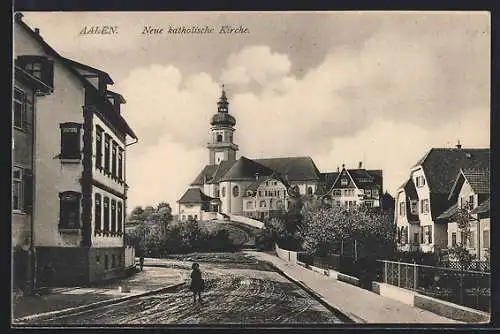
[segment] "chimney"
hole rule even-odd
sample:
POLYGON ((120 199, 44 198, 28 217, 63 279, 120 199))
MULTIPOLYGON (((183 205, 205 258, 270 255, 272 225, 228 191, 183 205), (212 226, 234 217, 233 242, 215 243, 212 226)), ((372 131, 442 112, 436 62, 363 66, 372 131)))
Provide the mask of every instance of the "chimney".
POLYGON ((340 172, 340 169, 338 165, 337 168, 337 172, 340 172))
POLYGON ((456 146, 457 149, 461 149, 462 147, 462 146, 459 139, 458 142, 456 146))
POLYGON ((362 169, 362 161, 359 161, 359 164, 358 169, 362 169))
POLYGON ((342 169, 346 168, 345 167, 345 164, 342 164, 342 169))

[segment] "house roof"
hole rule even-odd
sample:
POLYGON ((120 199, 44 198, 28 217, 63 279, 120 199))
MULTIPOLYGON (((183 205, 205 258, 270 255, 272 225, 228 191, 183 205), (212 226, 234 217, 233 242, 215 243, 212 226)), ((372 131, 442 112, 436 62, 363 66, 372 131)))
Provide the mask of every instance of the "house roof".
POLYGON ((407 197, 408 197, 411 199, 418 199, 418 193, 417 193, 415 185, 412 179, 411 178, 407 180, 407 181, 403 186, 403 188, 407 197))
POLYGON ((39 79, 33 76, 20 67, 19 66, 15 66, 15 79, 28 84, 31 87, 40 91, 44 93, 50 93, 52 89, 39 79))
MULTIPOLYGON (((75 66, 81 65, 91 67, 68 59, 63 57, 44 40, 39 33, 34 31, 22 20, 23 14, 21 13, 15 13, 15 20, 20 26, 23 29, 40 44, 45 52, 60 61, 62 65, 78 79, 86 89, 89 89, 94 95, 99 97, 103 106, 105 106, 104 110, 102 110, 105 117, 116 123, 128 134, 133 138, 137 140, 137 137, 124 118, 116 112, 108 100, 103 96, 98 91, 81 73, 76 70, 75 66)), ((101 71, 102 73, 106 72, 101 71)))
POLYGON ((490 198, 488 198, 488 199, 484 201, 478 206, 472 210, 471 211, 470 213, 472 214, 489 213, 490 211, 490 198))
POLYGON ((457 196, 466 180, 476 194, 490 194, 490 173, 488 169, 484 170, 470 169, 460 169, 459 173, 458 173, 449 194, 448 199, 452 199, 453 197, 457 196))
POLYGON ((437 215, 437 219, 444 220, 448 220, 454 217, 458 212, 458 205, 459 204, 455 203, 451 206, 438 216, 437 215))
POLYGON ((215 199, 211 197, 206 195, 198 188, 189 188, 184 194, 178 201, 178 203, 183 204, 196 204, 203 203, 215 199))
POLYGON ((254 159, 254 161, 275 171, 278 173, 284 178, 290 181, 308 181, 310 180, 319 181, 322 176, 311 157, 284 157, 282 158, 274 158, 254 159))
POLYGON ((321 173, 321 181, 318 185, 316 189, 315 194, 316 195, 322 196, 327 194, 340 173, 338 172, 327 172, 325 173, 321 173))
POLYGON ((219 181, 234 181, 255 180, 257 174, 261 176, 270 176, 275 172, 271 169, 255 161, 242 156, 231 167, 219 181))
POLYGON ((92 72, 94 72, 99 75, 105 80, 106 84, 111 84, 109 85, 115 84, 108 73, 96 68, 90 66, 86 64, 81 63, 71 59, 63 57, 61 57, 61 61, 67 62, 72 66, 78 67, 86 70, 92 72))
POLYGON ((428 185, 431 193, 438 193, 449 194, 460 168, 469 169, 469 168, 482 169, 489 168, 490 162, 490 149, 439 148, 432 148, 424 157, 420 159, 414 167, 420 166, 423 168, 428 185))

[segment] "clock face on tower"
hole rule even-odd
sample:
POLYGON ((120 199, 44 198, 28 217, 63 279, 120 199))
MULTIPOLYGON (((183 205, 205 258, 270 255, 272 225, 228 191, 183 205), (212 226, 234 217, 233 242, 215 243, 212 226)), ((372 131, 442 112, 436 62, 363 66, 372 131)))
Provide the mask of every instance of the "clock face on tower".
POLYGON ((218 164, 225 159, 226 161, 224 152, 215 152, 215 163, 218 164))

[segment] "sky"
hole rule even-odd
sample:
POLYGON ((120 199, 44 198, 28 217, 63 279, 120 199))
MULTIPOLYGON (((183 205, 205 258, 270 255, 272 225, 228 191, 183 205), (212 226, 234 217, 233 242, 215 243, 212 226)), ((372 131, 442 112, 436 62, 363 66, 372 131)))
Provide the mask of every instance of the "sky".
POLYGON ((488 12, 350 12, 68 12, 25 12, 24 20, 33 28, 39 28, 41 36, 62 55, 100 69, 110 74, 116 84, 108 88, 122 94, 126 100, 122 113, 139 138, 139 143, 128 147, 126 173, 129 190, 128 207, 154 205, 165 200, 175 209, 176 202, 208 161, 209 120, 216 110, 223 83, 230 103, 229 111, 237 120, 234 142, 239 145, 238 156, 253 158, 295 156, 310 156, 322 172, 333 171, 343 164, 348 168, 356 168, 361 160, 367 169, 383 169, 384 189, 393 195, 408 176, 410 167, 432 147, 454 147, 459 139, 464 148, 490 147, 490 17, 488 12), (116 25, 118 33, 111 35, 81 35, 81 29, 94 25, 116 25), (212 26, 214 34, 167 34, 168 28, 212 26), (218 34, 221 25, 241 26, 249 30, 244 34, 218 34), (162 34, 150 35, 142 34, 145 26, 165 29, 162 34))

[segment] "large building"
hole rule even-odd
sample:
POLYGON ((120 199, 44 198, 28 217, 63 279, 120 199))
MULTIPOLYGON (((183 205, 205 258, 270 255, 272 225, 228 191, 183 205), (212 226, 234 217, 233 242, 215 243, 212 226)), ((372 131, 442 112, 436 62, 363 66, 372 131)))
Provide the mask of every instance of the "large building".
POLYGON ((320 173, 311 157, 294 157, 251 159, 243 156, 237 159, 238 146, 234 142, 236 120, 229 112, 229 103, 224 89, 219 100, 217 113, 211 118, 209 142, 207 146, 209 157, 209 164, 204 167, 178 202, 178 220, 207 220, 215 218, 220 214, 225 215, 245 216, 261 220, 277 213, 287 211, 290 204, 290 196, 297 194, 305 196, 316 196, 331 200, 333 204, 348 207, 363 205, 379 208, 382 191, 382 170, 365 170, 361 165, 356 169, 348 169, 344 166, 335 173, 320 173))
POLYGON ((14 26, 15 97, 20 96, 20 102, 15 102, 13 109, 16 119, 20 108, 24 113, 21 119, 31 120, 30 131, 18 127, 18 120, 14 121, 14 149, 15 163, 13 173, 14 182, 13 199, 13 238, 15 243, 20 230, 24 241, 29 234, 31 252, 35 254, 34 260, 36 286, 87 284, 123 274, 125 250, 123 235, 123 227, 126 208, 127 188, 125 173, 127 138, 138 139, 122 116, 121 105, 126 102, 121 95, 108 89, 113 82, 108 73, 63 57, 44 41, 38 29, 32 30, 22 19, 22 14, 16 14, 14 26), (24 77, 34 82, 36 98, 31 90, 17 83, 24 77), (31 202, 30 215, 22 215, 27 208, 31 202), (31 230, 25 227, 31 218, 31 230), (36 82, 33 78, 41 79, 41 83, 36 82), (26 145, 31 139, 32 145, 26 145))
POLYGON ((448 247, 448 216, 443 214, 457 202, 456 195, 450 195, 461 169, 471 169, 482 170, 489 169, 490 159, 490 149, 465 149, 460 144, 455 148, 433 148, 426 154, 411 168, 409 177, 397 191, 395 207, 395 222, 398 232, 397 238, 398 242, 398 249, 406 251, 438 252, 448 247))

